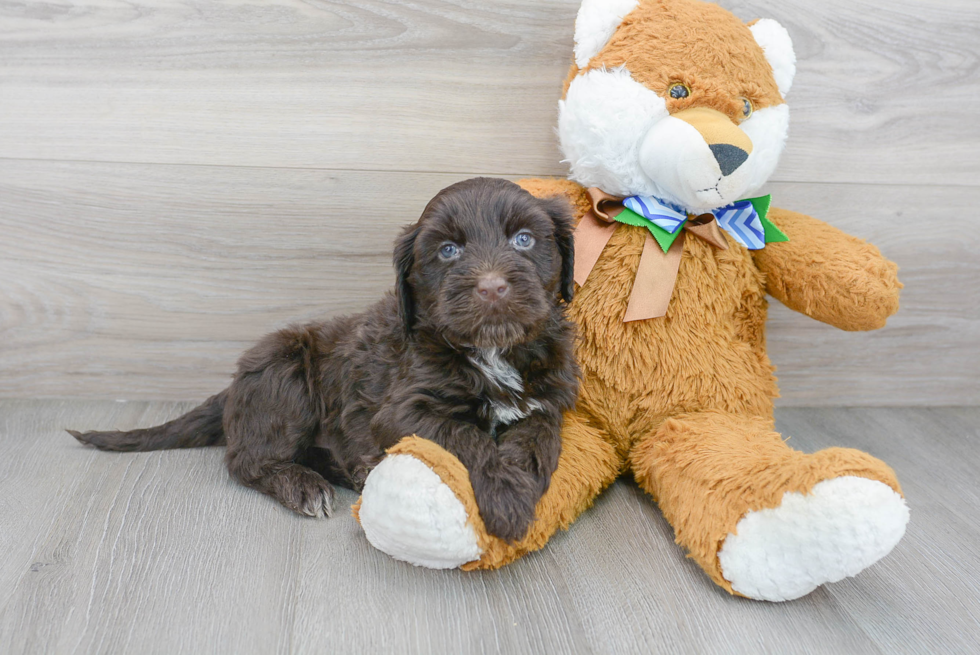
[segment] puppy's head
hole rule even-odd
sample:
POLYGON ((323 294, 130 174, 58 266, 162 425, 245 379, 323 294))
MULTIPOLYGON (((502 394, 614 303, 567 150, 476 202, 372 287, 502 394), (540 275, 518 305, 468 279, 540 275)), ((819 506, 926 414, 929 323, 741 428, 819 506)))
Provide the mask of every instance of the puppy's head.
POLYGON ((573 292, 573 263, 572 218, 567 204, 559 199, 538 199, 509 181, 491 178, 474 178, 443 189, 430 201, 417 224, 406 228, 396 243, 394 256, 399 303, 406 328, 434 330, 455 345, 505 348, 531 339, 559 308, 560 298, 569 303, 573 292))

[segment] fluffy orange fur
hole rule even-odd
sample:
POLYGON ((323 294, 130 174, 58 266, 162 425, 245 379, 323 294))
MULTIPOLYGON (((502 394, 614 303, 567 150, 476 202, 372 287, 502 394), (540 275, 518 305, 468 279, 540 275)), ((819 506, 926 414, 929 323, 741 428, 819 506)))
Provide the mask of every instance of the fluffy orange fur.
MULTIPOLYGON (((716 552, 747 511, 778 506, 784 492, 807 492, 819 481, 847 474, 881 481, 900 492, 898 481, 888 465, 860 451, 834 448, 807 455, 791 449, 773 429, 772 401, 778 394, 771 364, 765 352, 766 291, 787 301, 794 309, 847 330, 878 328, 897 307, 896 267, 870 245, 813 218, 774 208, 768 216, 791 238, 788 242, 769 244, 755 255, 730 239, 728 250, 718 250, 696 238, 687 240, 672 301, 664 318, 626 323, 622 322, 645 237, 643 229, 622 224, 613 236, 584 287, 580 287, 569 311, 581 330, 576 351, 584 376, 577 409, 566 416, 561 459, 550 488, 537 507, 537 521, 522 542, 507 545, 483 531, 464 469, 450 454, 423 440, 399 444, 398 451, 416 455, 438 472, 469 511, 484 556, 463 568, 496 568, 543 546, 557 529, 567 527, 621 471, 631 470, 638 483, 654 497, 675 530, 676 539, 721 587, 732 590, 721 574, 716 552), (451 467, 462 471, 451 475, 441 473, 451 467)), ((537 196, 565 195, 579 218, 590 208, 584 188, 564 180, 523 180, 521 185, 537 196)))
POLYGON ((665 98, 671 113, 697 106, 715 109, 727 115, 736 123, 743 119, 741 97, 748 98, 755 109, 782 104, 783 100, 764 55, 756 45, 747 25, 733 19, 730 13, 716 5, 678 0, 659 0, 642 3, 627 16, 610 41, 583 70, 573 64, 565 84, 565 92, 574 77, 591 69, 627 66, 633 78, 665 98), (692 92, 688 98, 674 99, 665 93, 675 83, 685 84, 692 92), (700 38, 704 34, 712 34, 712 39, 700 38))
MULTIPOLYGON (((664 318, 623 322, 645 238, 645 229, 620 224, 569 310, 580 331, 576 351, 584 376, 577 408, 566 416, 559 468, 537 509, 537 521, 522 542, 509 545, 485 534, 465 472, 452 456, 422 440, 403 441, 397 451, 415 454, 440 474, 468 510, 484 556, 463 568, 495 568, 543 546, 556 529, 567 527, 614 478, 628 470, 655 499, 675 530, 676 540, 719 586, 733 592, 719 565, 717 551, 747 511, 778 507, 785 492, 807 492, 820 481, 848 474, 880 481, 900 492, 895 474, 885 463, 857 450, 834 448, 807 455, 791 449, 773 429, 773 399, 779 395, 765 343, 766 293, 806 315, 849 331, 879 328, 898 307, 897 269, 875 247, 808 216, 773 207, 768 216, 790 239, 752 252, 730 239, 728 250, 717 249, 697 238, 687 238, 671 302, 664 318)), ((741 106, 734 100, 745 95, 758 107, 782 102, 770 68, 746 27, 717 6, 673 0, 656 0, 631 14, 590 66, 627 64, 634 77, 659 93, 676 80, 702 90, 702 103, 739 119, 741 106), (718 37, 709 41, 692 35, 706 31, 718 37)), ((522 186, 536 196, 565 196, 579 219, 591 207, 584 188, 567 180, 522 180, 522 186)), ((672 112, 689 107, 689 99, 669 105, 672 112)))

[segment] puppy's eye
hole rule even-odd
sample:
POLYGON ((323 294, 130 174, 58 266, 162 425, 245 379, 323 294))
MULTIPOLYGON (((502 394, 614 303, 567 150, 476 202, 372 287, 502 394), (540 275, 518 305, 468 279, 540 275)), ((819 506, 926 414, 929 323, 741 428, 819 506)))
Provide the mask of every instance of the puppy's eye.
POLYGON ((668 93, 672 99, 681 99, 689 97, 690 93, 690 88, 683 84, 678 83, 670 86, 668 93))
POLYGON ((750 100, 744 97, 740 98, 742 102, 743 106, 742 110, 743 118, 748 118, 753 112, 753 108, 752 104, 750 100))
POLYGON ((522 230, 515 235, 511 240, 512 245, 519 250, 527 250, 531 248, 535 245, 535 240, 531 233, 526 230, 522 230))
POLYGON ((439 250, 439 258, 446 261, 457 259, 460 253, 461 249, 456 243, 447 242, 442 245, 439 250))

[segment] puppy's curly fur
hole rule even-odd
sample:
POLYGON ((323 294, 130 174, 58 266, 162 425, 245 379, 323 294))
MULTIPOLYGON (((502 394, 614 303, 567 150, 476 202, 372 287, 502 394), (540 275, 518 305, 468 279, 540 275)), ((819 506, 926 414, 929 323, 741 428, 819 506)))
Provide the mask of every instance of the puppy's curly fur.
POLYGON ((272 496, 294 511, 311 516, 330 515, 335 484, 359 490, 370 469, 405 435, 419 434, 443 446, 467 467, 487 531, 511 542, 523 536, 533 519, 535 504, 547 488, 558 461, 562 414, 575 404, 579 375, 573 356, 573 330, 563 311, 573 292, 572 216, 563 200, 539 200, 505 179, 477 178, 444 188, 427 206, 418 222, 404 230, 395 245, 396 290, 362 314, 288 328, 269 335, 242 356, 232 385, 186 415, 158 427, 122 432, 70 432, 80 441, 102 449, 123 451, 227 445, 227 466, 233 478, 272 496))

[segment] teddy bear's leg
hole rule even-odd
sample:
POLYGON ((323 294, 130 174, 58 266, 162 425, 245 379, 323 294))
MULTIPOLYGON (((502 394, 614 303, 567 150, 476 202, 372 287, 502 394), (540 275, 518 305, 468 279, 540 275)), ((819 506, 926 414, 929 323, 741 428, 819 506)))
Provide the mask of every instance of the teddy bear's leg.
POLYGON ((721 412, 712 411, 680 415, 664 422, 654 434, 634 445, 629 461, 639 485, 652 494, 675 531, 676 540, 718 585, 733 593, 757 599, 780 601, 801 597, 822 584, 854 575, 890 552, 903 535, 909 514, 893 471, 880 460, 854 449, 832 448, 808 455, 789 448, 768 419, 743 417, 721 412))
POLYGON ((544 546, 557 528, 566 528, 620 472, 623 462, 600 432, 578 413, 566 413, 562 436, 562 453, 548 490, 538 503, 535 520, 525 537, 518 542, 509 544, 487 533, 479 514, 467 471, 457 458, 433 442, 419 437, 407 437, 388 451, 388 455, 368 476, 360 499, 353 509, 371 545, 397 559, 432 568, 497 568, 544 546))

